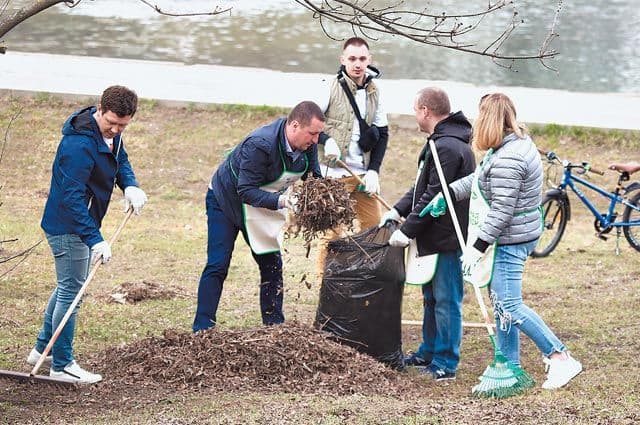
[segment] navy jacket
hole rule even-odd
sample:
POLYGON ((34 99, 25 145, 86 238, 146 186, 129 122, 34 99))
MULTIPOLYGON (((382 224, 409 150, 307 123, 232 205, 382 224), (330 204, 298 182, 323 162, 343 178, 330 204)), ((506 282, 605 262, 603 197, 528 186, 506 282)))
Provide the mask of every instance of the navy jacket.
MULTIPOLYGON (((419 214, 422 210, 442 189, 428 143, 423 147, 417 162, 425 161, 424 165, 415 186, 408 191, 394 207, 406 220, 401 227, 402 232, 410 238, 416 238, 419 255, 427 255, 440 252, 445 252, 458 249, 459 245, 448 207, 445 215, 435 218, 428 214, 420 219, 419 214)), ((430 137, 434 141, 447 183, 451 183, 474 172, 475 168, 475 159, 469 143, 472 127, 462 112, 456 112, 438 123, 430 137)), ((456 212, 465 237, 467 232, 469 199, 455 203, 456 212)))
POLYGON ((237 226, 242 227, 243 220, 242 209, 242 203, 274 210, 278 209, 279 193, 272 193, 262 190, 260 186, 273 182, 280 177, 284 170, 283 157, 288 171, 299 172, 305 169, 308 160, 308 168, 302 178, 305 180, 310 171, 316 177, 321 177, 317 156, 317 145, 313 145, 297 158, 295 162, 290 154, 287 154, 284 132, 287 118, 281 118, 256 130, 237 146, 233 150, 217 169, 211 180, 211 187, 218 202, 227 218, 237 226))
POLYGON ((72 113, 63 126, 62 136, 52 167, 51 185, 42 220, 41 226, 45 232, 52 235, 71 234, 78 235, 84 243, 91 247, 103 240, 100 231, 101 222, 107 211, 115 183, 123 190, 129 186, 138 186, 120 135, 114 137, 113 154, 102 138, 98 125, 93 116, 97 107, 89 107, 72 113))

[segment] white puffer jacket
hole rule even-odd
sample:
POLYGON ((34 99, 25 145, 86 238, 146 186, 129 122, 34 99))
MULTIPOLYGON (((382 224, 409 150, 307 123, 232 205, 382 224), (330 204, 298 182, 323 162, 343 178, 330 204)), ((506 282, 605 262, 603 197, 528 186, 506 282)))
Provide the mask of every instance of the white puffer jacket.
MULTIPOLYGON (((502 143, 493 153, 484 165, 476 170, 480 170, 479 182, 481 192, 490 204, 490 212, 479 233, 479 239, 491 245, 496 241, 501 245, 524 243, 537 239, 542 232, 541 216, 539 207, 541 202, 543 183, 543 169, 539 154, 529 135, 522 139, 512 132, 504 138, 502 143)), ((473 174, 450 184, 457 200, 469 199, 473 178, 473 174)))

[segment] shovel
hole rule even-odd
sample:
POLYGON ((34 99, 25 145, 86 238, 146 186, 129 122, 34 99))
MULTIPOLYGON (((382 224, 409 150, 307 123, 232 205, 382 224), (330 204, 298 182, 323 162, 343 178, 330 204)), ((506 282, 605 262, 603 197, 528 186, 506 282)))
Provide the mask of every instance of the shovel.
MULTIPOLYGON (((6 370, 0 370, 0 378, 6 378, 14 380, 30 382, 38 384, 45 384, 66 387, 78 387, 79 383, 61 378, 53 377, 42 375, 36 375, 67 322, 75 308, 84 294, 88 285, 93 279, 102 262, 98 260, 93 266, 87 278, 70 305, 46 347, 30 373, 26 373, 6 370)), ((133 213, 133 208, 130 208, 123 220, 111 238, 108 244, 113 245, 133 213)))

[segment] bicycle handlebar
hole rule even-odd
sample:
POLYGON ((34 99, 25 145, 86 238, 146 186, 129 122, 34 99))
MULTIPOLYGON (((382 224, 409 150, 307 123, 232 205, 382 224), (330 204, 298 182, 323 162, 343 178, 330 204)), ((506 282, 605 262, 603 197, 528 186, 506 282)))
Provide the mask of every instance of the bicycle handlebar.
POLYGON ((599 170, 592 167, 587 163, 583 163, 583 167, 585 167, 586 171, 588 171, 599 175, 604 176, 605 173, 604 172, 599 170))
MULTIPOLYGON (((602 176, 605 174, 604 172, 594 168, 587 162, 583 162, 581 165, 577 165, 569 163, 567 166, 578 167, 582 169, 586 172, 591 172, 602 176)), ((537 147, 538 152, 546 157, 550 162, 556 160, 561 162, 561 159, 552 151, 546 151, 537 147)))

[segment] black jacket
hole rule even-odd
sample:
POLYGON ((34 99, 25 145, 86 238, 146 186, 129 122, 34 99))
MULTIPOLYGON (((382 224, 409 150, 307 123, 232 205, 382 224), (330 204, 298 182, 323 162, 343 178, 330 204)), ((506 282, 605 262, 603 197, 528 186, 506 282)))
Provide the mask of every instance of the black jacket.
MULTIPOLYGON (((419 214, 422 210, 442 189, 428 143, 426 143, 419 156, 418 164, 424 160, 424 165, 416 183, 394 206, 402 216, 407 218, 400 229, 407 237, 416 239, 419 255, 423 256, 440 252, 453 251, 459 247, 449 210, 442 217, 434 218, 428 214, 420 219, 419 214)), ((435 144, 447 184, 473 173, 475 168, 475 159, 470 146, 471 125, 462 112, 456 112, 437 124, 430 138, 435 144)), ((465 200, 460 202, 455 202, 455 208, 465 238, 467 233, 469 201, 465 200)))

